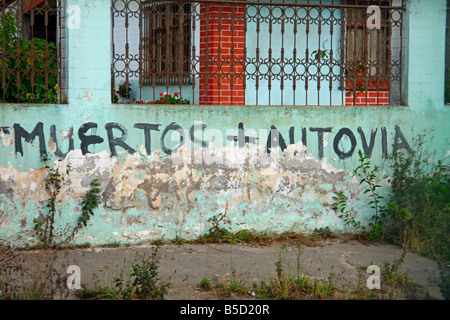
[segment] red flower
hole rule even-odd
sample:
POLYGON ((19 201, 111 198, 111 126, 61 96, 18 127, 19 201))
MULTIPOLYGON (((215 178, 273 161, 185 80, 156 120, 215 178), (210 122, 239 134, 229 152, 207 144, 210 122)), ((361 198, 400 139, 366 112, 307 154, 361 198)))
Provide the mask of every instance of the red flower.
POLYGON ((163 96, 163 93, 160 93, 160 96, 163 96))
POLYGON ((179 94, 176 92, 173 94, 176 96, 179 94))
POLYGON ((150 101, 150 104, 153 104, 153 101, 150 101))
POLYGON ((132 97, 132 101, 135 101, 137 99, 133 98, 132 97))
POLYGON ((160 102, 164 102, 164 98, 160 100, 162 101, 160 102))
POLYGON ((145 101, 141 99, 140 102, 143 103, 145 101))

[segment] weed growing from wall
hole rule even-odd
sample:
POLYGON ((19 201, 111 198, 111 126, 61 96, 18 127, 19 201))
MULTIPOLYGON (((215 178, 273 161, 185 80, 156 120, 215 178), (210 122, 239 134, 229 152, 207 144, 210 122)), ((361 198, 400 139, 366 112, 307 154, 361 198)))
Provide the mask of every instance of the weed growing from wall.
MULTIPOLYGON (((403 246, 402 262, 409 250, 440 261, 446 265, 450 259, 450 240, 448 236, 450 228, 450 190, 449 167, 440 161, 433 162, 434 155, 423 147, 427 145, 425 137, 432 135, 426 133, 416 136, 412 141, 412 152, 400 149, 387 158, 390 172, 387 178, 390 185, 390 191, 384 205, 380 203, 381 197, 378 193, 379 185, 375 183, 380 172, 378 167, 371 168, 370 160, 363 156, 360 150, 360 164, 354 171, 354 175, 360 179, 360 183, 367 187, 364 192, 368 194, 370 198, 369 204, 375 212, 369 224, 371 228, 367 231, 370 239, 380 239, 403 246)), ((346 224, 352 224, 356 229, 359 223, 354 220, 351 210, 347 210, 347 199, 343 193, 336 193, 334 207, 346 224)), ((440 285, 443 295, 448 297, 450 291, 448 270, 442 269, 442 281, 440 285)), ((390 272, 396 275, 396 264, 390 272)))
POLYGON ((228 242, 232 239, 233 235, 227 228, 225 228, 224 224, 230 224, 231 220, 227 216, 228 206, 227 206, 224 213, 220 213, 220 214, 207 220, 211 223, 211 226, 206 234, 200 236, 199 241, 204 243, 209 242, 228 242))
POLYGON ((370 217, 368 225, 369 227, 367 228, 357 220, 355 215, 351 210, 347 209, 348 205, 348 199, 343 192, 337 192, 333 197, 334 201, 333 205, 333 209, 338 212, 340 218, 343 219, 345 225, 351 225, 355 230, 364 234, 368 233, 370 239, 374 240, 382 237, 386 216, 380 202, 383 198, 379 193, 378 189, 382 187, 377 182, 380 169, 377 165, 372 167, 369 157, 365 156, 361 150, 358 151, 359 159, 359 164, 353 171, 353 177, 356 177, 361 185, 365 186, 363 193, 368 195, 369 199, 368 205, 375 213, 370 217))
POLYGON ((388 161, 391 172, 386 178, 391 185, 389 195, 384 204, 380 203, 383 198, 379 193, 380 186, 377 182, 380 171, 378 166, 372 166, 369 159, 359 150, 359 166, 353 171, 353 175, 358 178, 360 185, 366 186, 363 192, 369 196, 369 206, 375 211, 369 222, 370 229, 364 228, 348 208, 347 198, 342 191, 335 194, 333 207, 346 224, 368 233, 370 239, 383 239, 392 242, 400 242, 417 252, 423 253, 430 257, 437 257, 446 260, 450 260, 448 231, 450 227, 450 187, 448 166, 439 161, 435 164, 431 163, 432 155, 424 147, 426 134, 413 138, 413 152, 409 153, 405 150, 400 150, 389 157, 388 161))
POLYGON ((49 197, 46 201, 46 206, 48 209, 47 215, 42 215, 38 218, 34 220, 34 230, 41 246, 45 248, 54 247, 71 241, 74 237, 82 228, 86 226, 88 221, 94 213, 94 209, 98 207, 99 203, 99 194, 100 192, 98 180, 94 179, 91 183, 91 187, 86 194, 82 202, 81 213, 76 225, 71 231, 66 230, 64 235, 60 235, 56 236, 56 228, 55 230, 56 219, 58 215, 57 200, 61 192, 65 179, 70 173, 70 164, 67 165, 65 171, 61 172, 59 166, 49 166, 49 159, 48 155, 43 155, 42 160, 46 163, 44 167, 47 171, 47 175, 44 181, 45 189, 47 190, 49 197))
POLYGON ((65 181, 64 175, 68 175, 70 171, 70 165, 68 165, 65 172, 61 173, 59 167, 51 167, 48 163, 49 159, 48 155, 43 155, 42 160, 46 163, 44 167, 47 171, 47 175, 44 181, 45 188, 49 195, 49 197, 46 201, 46 206, 48 209, 48 213, 34 220, 34 230, 40 242, 44 248, 47 248, 54 245, 55 221, 57 213, 57 198, 61 191, 63 182, 65 181))
POLYGON ((359 166, 354 170, 353 175, 359 178, 359 184, 367 186, 363 193, 368 195, 370 200, 368 203, 370 207, 374 210, 375 214, 371 218, 369 223, 370 229, 369 234, 370 238, 379 238, 381 234, 385 217, 384 215, 380 216, 380 200, 384 198, 378 194, 378 189, 382 187, 376 183, 380 169, 377 165, 372 168, 370 161, 370 158, 364 155, 360 149, 358 152, 359 158, 359 166))
POLYGON ((333 209, 339 213, 339 218, 343 219, 343 221, 346 226, 350 225, 358 232, 366 233, 366 227, 360 223, 362 222, 356 220, 356 215, 349 209, 347 209, 348 203, 348 199, 344 192, 337 192, 335 196, 333 196, 334 202, 333 209))

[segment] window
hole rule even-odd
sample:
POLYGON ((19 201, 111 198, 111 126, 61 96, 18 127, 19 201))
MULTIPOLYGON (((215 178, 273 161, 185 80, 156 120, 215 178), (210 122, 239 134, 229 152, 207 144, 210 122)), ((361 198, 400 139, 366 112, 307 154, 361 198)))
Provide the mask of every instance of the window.
POLYGON ((404 8, 402 0, 374 0, 311 1, 301 0, 208 1, 182 0, 151 1, 113 0, 112 44, 113 85, 124 82, 132 89, 131 94, 122 96, 121 103, 152 100, 156 102, 162 93, 178 93, 195 104, 284 105, 329 105, 333 106, 364 105, 384 106, 401 104, 403 81, 402 61, 404 8), (379 5, 381 10, 381 29, 369 30, 366 24, 368 5, 379 5), (355 89, 356 84, 361 84, 365 87, 355 89))
POLYGON ((53 103, 64 102, 62 87, 61 60, 61 27, 60 0, 53 0, 49 1, 39 0, 18 1, 10 0, 8 1, 0 1, 0 103, 53 103))
POLYGON ((144 49, 143 74, 143 84, 189 84, 189 80, 191 24, 190 23, 190 5, 168 1, 158 1, 148 2, 144 3, 144 18, 143 39, 140 39, 144 49))
POLYGON ((350 5, 362 5, 362 8, 351 8, 347 9, 347 17, 345 31, 345 52, 346 68, 345 72, 347 81, 356 81, 367 82, 367 88, 389 89, 390 69, 390 63, 391 59, 390 54, 391 37, 392 30, 389 21, 389 10, 381 10, 381 29, 368 29, 366 24, 367 14, 366 10, 369 5, 388 6, 390 5, 389 1, 376 1, 361 0, 357 1, 346 1, 350 5))

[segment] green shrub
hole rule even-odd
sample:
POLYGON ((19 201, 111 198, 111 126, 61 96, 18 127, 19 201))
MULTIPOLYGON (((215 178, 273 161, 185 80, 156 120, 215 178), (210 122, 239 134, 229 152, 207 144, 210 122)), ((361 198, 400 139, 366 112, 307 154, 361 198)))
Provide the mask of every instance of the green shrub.
POLYGON ((395 240, 403 240, 409 248, 431 258, 446 260, 450 260, 450 241, 448 236, 450 228, 450 186, 448 166, 439 161, 435 163, 430 162, 431 156, 423 150, 423 137, 419 137, 416 150, 410 154, 401 152, 391 157, 393 173, 390 181, 392 190, 391 196, 384 209, 387 215, 391 217, 395 232, 395 240))
POLYGON ((116 279, 116 288, 119 297, 128 300, 136 299, 143 300, 164 300, 164 296, 167 292, 169 284, 161 281, 159 278, 159 253, 158 246, 152 249, 150 256, 146 258, 140 263, 135 263, 132 267, 132 272, 130 273, 131 283, 126 284, 124 280, 120 278, 116 279))
POLYGON ((6 74, 6 84, 4 87, 0 82, 0 102, 7 103, 21 102, 24 103, 56 103, 58 90, 58 68, 57 49, 56 44, 37 38, 27 41, 17 36, 17 32, 19 28, 12 13, 6 13, 4 19, 0 19, 0 44, 5 42, 5 46, 0 46, 0 75, 6 74), (16 84, 19 76, 19 86, 16 84))

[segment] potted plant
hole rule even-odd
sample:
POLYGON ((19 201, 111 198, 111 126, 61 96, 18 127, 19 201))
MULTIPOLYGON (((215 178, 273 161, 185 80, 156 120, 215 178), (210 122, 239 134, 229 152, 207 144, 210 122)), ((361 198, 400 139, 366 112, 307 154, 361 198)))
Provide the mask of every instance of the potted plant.
POLYGON ((366 73, 367 68, 367 64, 366 63, 362 61, 358 61, 358 62, 355 69, 356 71, 356 75, 359 76, 360 76, 366 73))
POLYGON ((123 84, 119 85, 119 87, 117 93, 119 96, 125 100, 127 100, 129 99, 130 93, 132 90, 129 83, 125 82, 123 84))
POLYGON ((153 103, 157 104, 190 104, 190 100, 182 98, 180 94, 177 93, 179 92, 175 92, 173 96, 170 94, 164 93, 160 93, 160 98, 153 103))
POLYGON ((355 60, 357 61, 353 61, 346 67, 347 73, 347 75, 354 76, 362 76, 366 74, 367 67, 367 63, 363 61, 359 60, 355 60))

